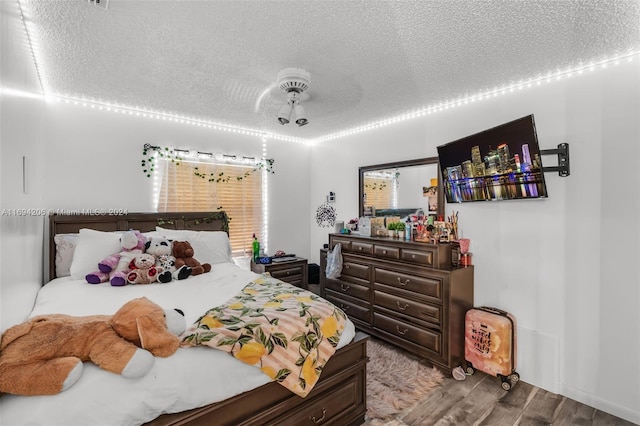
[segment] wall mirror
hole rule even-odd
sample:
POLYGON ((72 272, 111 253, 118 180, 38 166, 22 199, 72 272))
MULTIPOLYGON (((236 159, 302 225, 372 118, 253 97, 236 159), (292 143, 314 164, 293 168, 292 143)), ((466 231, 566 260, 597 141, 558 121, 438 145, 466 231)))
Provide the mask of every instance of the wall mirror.
POLYGON ((443 191, 439 190, 437 186, 441 181, 438 163, 438 156, 426 158, 359 167, 359 216, 370 215, 373 210, 376 216, 398 215, 404 217, 421 209, 427 214, 444 215, 444 202, 443 191))

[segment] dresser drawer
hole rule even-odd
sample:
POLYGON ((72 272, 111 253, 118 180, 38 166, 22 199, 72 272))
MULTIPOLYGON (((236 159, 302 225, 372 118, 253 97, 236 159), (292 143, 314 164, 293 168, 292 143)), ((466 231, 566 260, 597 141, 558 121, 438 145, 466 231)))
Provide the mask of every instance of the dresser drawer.
POLYGON ((282 416, 269 425, 312 425, 316 424, 331 425, 340 425, 344 424, 344 416, 353 416, 353 412, 357 412, 362 403, 360 376, 354 375, 310 400, 301 407, 288 416, 282 416))
POLYGON ((375 268, 375 282, 412 292, 420 294, 438 301, 442 301, 442 280, 438 278, 429 278, 416 276, 379 268, 375 268))
POLYGON ((272 277, 277 278, 283 281, 290 282, 293 280, 302 280, 303 269, 301 265, 296 267, 286 268, 271 270, 270 273, 272 277))
POLYGON ((407 249, 401 249, 401 260, 422 265, 429 266, 434 266, 434 259, 436 255, 436 251, 426 251, 407 249))
POLYGON ((378 313, 374 313, 374 327, 418 345, 441 355, 442 347, 442 334, 437 331, 411 325, 399 320, 388 317, 378 313))
POLYGON ((442 321, 442 307, 421 303, 401 297, 393 295, 377 290, 374 293, 374 305, 384 307, 399 313, 405 315, 440 326, 442 321))
POLYGON ((351 250, 351 247, 352 241, 344 238, 334 237, 335 238, 331 238, 331 242, 330 249, 332 250, 338 242, 339 243, 341 244, 341 251, 347 251, 347 252, 351 250))
POLYGON ((294 286, 301 288, 306 289, 304 281, 301 276, 288 278, 285 279, 283 277, 281 280, 286 282, 294 286))
POLYGON ((331 290, 327 290, 324 297, 336 306, 343 310, 348 317, 358 319, 368 324, 369 326, 371 319, 371 307, 368 302, 360 301, 357 302, 348 298, 342 297, 342 295, 336 293, 331 290))
POLYGON ((400 260, 400 248, 381 245, 376 244, 374 248, 374 252, 375 256, 379 258, 387 259, 400 260))
POLYGON ((362 299, 368 302, 369 300, 369 287, 342 280, 327 279, 325 283, 325 288, 330 289, 338 293, 346 294, 357 298, 362 299))
POLYGON ((343 264, 341 274, 341 276, 348 276, 358 278, 365 280, 370 280, 370 266, 349 261, 349 257, 343 257, 343 264))
POLYGON ((357 254, 367 254, 369 255, 374 253, 373 249, 374 245, 370 243, 367 243, 359 241, 352 241, 350 251, 357 254))

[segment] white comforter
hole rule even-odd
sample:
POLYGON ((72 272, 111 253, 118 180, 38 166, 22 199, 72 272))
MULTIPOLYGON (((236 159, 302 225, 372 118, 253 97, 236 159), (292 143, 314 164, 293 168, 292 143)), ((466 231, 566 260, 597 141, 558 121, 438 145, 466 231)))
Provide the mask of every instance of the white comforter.
MULTIPOLYGON (((85 363, 82 378, 68 390, 53 396, 26 396, 4 395, 0 398, 0 426, 46 425, 51 426, 112 426, 137 425, 151 420, 164 413, 178 412, 217 402, 268 383, 270 379, 258 369, 238 361, 224 352, 202 347, 179 348, 177 353, 168 358, 156 358, 152 369, 144 378, 134 380, 104 371, 91 363, 85 363)), ((144 296, 165 308, 180 308, 184 313, 188 327, 211 307, 221 304, 232 297, 258 275, 230 263, 216 264, 210 273, 166 284, 113 287, 108 284, 91 285, 82 280, 72 280, 68 277, 54 280, 40 290, 32 316, 53 313, 62 313, 73 315, 112 314, 128 300, 144 296)), ((338 347, 346 345, 355 335, 354 325, 349 321, 338 347)))

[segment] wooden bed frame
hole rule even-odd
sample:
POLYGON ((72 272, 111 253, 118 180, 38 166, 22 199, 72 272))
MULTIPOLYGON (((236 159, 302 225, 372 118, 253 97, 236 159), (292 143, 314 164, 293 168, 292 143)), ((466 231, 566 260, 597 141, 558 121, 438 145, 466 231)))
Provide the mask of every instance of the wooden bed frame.
MULTIPOLYGON (((175 426, 179 425, 200 426, 223 425, 244 426, 321 424, 326 425, 359 425, 363 423, 366 410, 366 365, 367 361, 366 342, 369 336, 359 331, 352 342, 336 352, 325 366, 320 379, 310 394, 305 398, 301 398, 275 382, 270 383, 220 402, 180 413, 163 415, 144 425, 149 426, 175 426)), ((201 231, 228 231, 228 218, 224 212, 189 212, 185 213, 132 213, 121 215, 70 215, 52 214, 49 218, 49 274, 51 279, 55 278, 55 247, 54 238, 55 234, 76 233, 83 227, 104 231, 122 231, 134 229, 144 232, 154 231, 157 225, 169 229, 187 229, 201 231)))

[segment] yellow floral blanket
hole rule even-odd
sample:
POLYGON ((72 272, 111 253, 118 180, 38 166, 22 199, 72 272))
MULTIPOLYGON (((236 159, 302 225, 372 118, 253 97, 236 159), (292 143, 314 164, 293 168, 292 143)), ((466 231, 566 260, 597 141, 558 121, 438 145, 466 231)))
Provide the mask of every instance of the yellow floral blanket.
POLYGON ((334 353, 346 323, 346 316, 340 309, 310 292, 293 286, 265 274, 247 285, 241 292, 224 304, 210 309, 182 335, 182 346, 196 346, 203 345, 228 352, 237 359, 261 369, 267 375, 301 397, 305 397, 312 389, 318 380, 325 364, 334 353))

